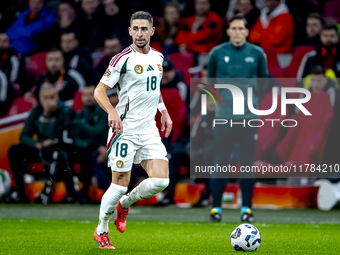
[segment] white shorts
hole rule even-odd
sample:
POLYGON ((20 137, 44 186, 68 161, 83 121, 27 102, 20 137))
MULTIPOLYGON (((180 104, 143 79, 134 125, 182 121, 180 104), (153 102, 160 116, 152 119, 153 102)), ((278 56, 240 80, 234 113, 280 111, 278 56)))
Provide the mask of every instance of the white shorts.
POLYGON ((162 159, 168 162, 167 153, 165 146, 162 142, 158 132, 147 134, 129 134, 123 133, 123 135, 114 135, 111 137, 107 147, 108 147, 107 158, 108 156, 108 165, 112 171, 123 172, 129 172, 132 168, 132 164, 140 164, 143 160, 154 159, 162 159))

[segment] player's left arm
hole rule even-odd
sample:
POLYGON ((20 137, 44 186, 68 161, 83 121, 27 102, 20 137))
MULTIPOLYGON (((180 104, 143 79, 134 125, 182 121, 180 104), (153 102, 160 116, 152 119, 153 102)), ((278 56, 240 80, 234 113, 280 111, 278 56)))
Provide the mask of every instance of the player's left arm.
POLYGON ((164 131, 166 125, 166 130, 165 137, 168 138, 171 132, 172 128, 172 121, 168 112, 166 108, 161 94, 159 100, 158 108, 161 113, 161 131, 164 131))

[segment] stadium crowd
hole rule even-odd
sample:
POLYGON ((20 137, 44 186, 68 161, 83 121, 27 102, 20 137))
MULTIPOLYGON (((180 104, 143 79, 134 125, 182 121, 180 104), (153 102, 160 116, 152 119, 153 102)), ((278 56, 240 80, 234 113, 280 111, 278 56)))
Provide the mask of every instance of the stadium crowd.
MULTIPOLYGON (((269 74, 279 86, 296 86, 308 88, 314 93, 328 93, 333 110, 329 134, 325 131, 319 144, 323 158, 321 162, 335 163, 339 156, 335 146, 340 142, 339 96, 340 58, 339 32, 338 28, 340 4, 338 0, 301 0, 297 2, 290 0, 231 0, 227 1, 211 0, 161 0, 157 1, 139 0, 0 0, 0 117, 3 118, 31 110, 20 137, 20 144, 12 146, 8 153, 11 170, 16 182, 16 192, 9 197, 8 202, 29 202, 25 195, 24 176, 27 171, 27 163, 43 162, 45 167, 42 177, 46 180, 43 192, 36 198, 36 202, 49 203, 53 180, 63 180, 67 188, 66 202, 91 203, 88 193, 91 183, 105 190, 110 185, 110 170, 106 166, 107 115, 96 103, 93 96, 94 89, 107 68, 112 57, 132 43, 128 31, 130 14, 140 10, 147 11, 153 15, 156 31, 151 40, 151 45, 165 56, 161 89, 165 103, 174 122, 171 138, 162 138, 167 148, 170 167, 170 183, 165 198, 156 205, 174 204, 175 185, 182 175, 188 176, 190 144, 195 151, 194 156, 201 160, 212 154, 211 144, 201 144, 196 137, 206 136, 208 140, 212 138, 210 122, 213 115, 209 114, 201 118, 190 119, 190 77, 206 78, 207 66, 210 51, 220 43, 229 40, 225 32, 231 18, 238 13, 242 13, 247 21, 249 32, 248 41, 261 47, 267 55, 269 74), (81 163, 81 172, 75 174, 74 163, 81 163), (78 186, 79 179, 83 183, 81 191, 78 186)), ((284 142, 281 136, 273 139, 266 151, 260 149, 262 140, 258 139, 256 159, 276 163, 290 160, 289 155, 273 155, 274 146, 284 142)), ((197 206, 207 206, 210 194, 209 180, 203 180, 206 188, 197 206)), ((139 167, 133 167, 129 191, 133 188, 142 172, 139 167)), ((108 92, 113 105, 117 104, 117 92, 115 88, 108 92)), ((207 112, 214 112, 214 104, 209 104, 207 112)), ((304 150, 304 140, 295 146, 304 150)), ((292 110, 289 115, 299 114, 292 110)), ((289 146, 282 143, 281 147, 289 146)))

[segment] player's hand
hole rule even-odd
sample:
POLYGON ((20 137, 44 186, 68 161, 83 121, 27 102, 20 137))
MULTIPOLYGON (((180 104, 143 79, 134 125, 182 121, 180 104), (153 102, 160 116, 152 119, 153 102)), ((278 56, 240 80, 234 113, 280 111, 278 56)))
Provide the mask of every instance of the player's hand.
POLYGON ((171 132, 172 128, 172 121, 169 115, 167 110, 163 110, 161 113, 162 117, 161 115, 161 131, 164 131, 165 129, 165 125, 166 127, 165 137, 168 138, 171 132))
POLYGON ((115 109, 112 109, 112 110, 108 112, 108 124, 110 128, 111 126, 113 133, 116 129, 118 133, 119 131, 121 135, 122 133, 123 135, 123 126, 120 118, 117 113, 115 109))

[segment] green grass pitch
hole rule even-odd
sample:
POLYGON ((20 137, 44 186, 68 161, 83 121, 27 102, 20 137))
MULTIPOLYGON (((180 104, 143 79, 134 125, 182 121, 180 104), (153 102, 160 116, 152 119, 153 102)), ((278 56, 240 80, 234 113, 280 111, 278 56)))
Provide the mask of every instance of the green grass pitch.
MULTIPOLYGON (((117 231, 112 220, 109 235, 116 250, 99 250, 92 236, 97 223, 97 218, 99 206, 73 206, 53 205, 49 206, 27 205, 0 205, 0 254, 106 254, 110 253, 123 254, 215 254, 243 253, 234 251, 230 244, 230 233, 239 223, 239 210, 223 210, 223 223, 210 223, 208 219, 209 209, 203 209, 133 207, 128 218, 127 229, 123 234, 117 231)), ((340 225, 339 210, 332 211, 327 213, 314 210, 253 210, 258 223, 253 224, 261 231, 262 243, 256 254, 340 254, 340 225)))

